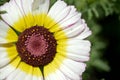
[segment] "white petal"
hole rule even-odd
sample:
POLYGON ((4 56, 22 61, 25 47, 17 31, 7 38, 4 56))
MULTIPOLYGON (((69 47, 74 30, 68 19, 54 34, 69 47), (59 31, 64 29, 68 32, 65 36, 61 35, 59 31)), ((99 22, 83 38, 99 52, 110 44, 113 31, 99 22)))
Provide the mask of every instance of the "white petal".
POLYGON ((57 1, 56 2, 50 9, 48 13, 48 15, 52 17, 52 18, 56 18, 54 17, 56 16, 60 13, 65 9, 67 5, 64 1, 59 0, 57 1))
MULTIPOLYGON (((52 7, 49 12, 48 15, 49 16, 56 22, 49 27, 51 28, 50 31, 55 32, 54 30, 56 29, 53 29, 57 27, 55 27, 56 23, 58 23, 64 19, 66 17, 68 17, 66 16, 70 13, 71 7, 69 6, 67 7, 65 2, 61 1, 57 1, 52 7)), ((49 24, 53 23, 49 21, 48 24, 49 24)))
POLYGON ((5 38, 7 34, 7 32, 9 28, 9 26, 2 21, 0 21, 0 43, 6 43, 7 41, 5 38))
POLYGON ((89 60, 89 56, 90 48, 91 45, 89 41, 81 40, 72 39, 68 40, 68 41, 67 45, 68 44, 66 52, 67 52, 66 56, 71 59, 79 62, 80 61, 81 62, 88 61, 89 60))
POLYGON ((26 78, 22 80, 33 80, 32 77, 32 75, 28 74, 24 77, 26 78))
POLYGON ((79 75, 83 75, 82 74, 85 70, 86 64, 84 63, 74 61, 70 59, 65 59, 63 63, 64 65, 72 71, 79 75))
POLYGON ((90 53, 89 55, 90 50, 90 46, 91 46, 90 42, 86 40, 87 41, 83 40, 73 39, 75 38, 71 39, 68 39, 66 44, 66 42, 63 41, 65 40, 60 40, 57 42, 59 47, 59 49, 57 49, 57 52, 62 55, 67 57, 68 58, 78 62, 82 62, 90 60, 89 59, 89 57, 90 53), (66 50, 63 50, 62 46, 65 46, 63 45, 67 45, 66 50), (64 54, 65 53, 67 54, 64 54))
MULTIPOLYGON (((75 12, 73 14, 69 14, 65 19, 60 22, 59 23, 62 29, 68 28, 72 26, 77 24, 78 26, 78 24, 81 25, 81 18, 80 20, 81 16, 81 13, 75 12)), ((71 6, 70 5, 70 7, 71 7, 71 6)), ((72 11, 71 10, 71 12, 72 12, 72 11)))
POLYGON ((55 33, 55 36, 58 41, 59 39, 64 39, 64 38, 72 38, 72 37, 75 37, 78 36, 78 34, 82 33, 82 31, 84 30, 85 26, 84 26, 85 25, 80 23, 81 21, 78 21, 78 22, 72 25, 70 25, 67 28, 64 29, 55 33), (63 35, 62 34, 64 32, 66 36, 63 35), (68 36, 66 37, 66 36, 68 36))
MULTIPOLYGON (((66 76, 72 80, 80 80, 80 78, 79 74, 78 74, 73 71, 68 67, 64 64, 61 64, 59 70, 66 76)), ((72 67, 74 64, 74 62, 72 61, 68 61, 69 65, 70 63, 72 67)), ((59 58, 56 62, 56 64, 59 64, 60 62, 59 58)), ((76 69, 80 69, 79 68, 75 68, 76 66, 73 67, 76 69)), ((64 63, 64 62, 63 61, 63 63, 64 63)))
POLYGON ((32 77, 33 75, 32 80, 43 80, 43 76, 39 68, 35 67, 34 66, 32 77), (36 76, 33 74, 37 74, 37 76, 36 76))
POLYGON ((25 75, 27 74, 22 71, 18 69, 17 69, 7 77, 7 80, 24 80, 27 75, 25 75))
POLYGON ((4 79, 11 73, 15 70, 18 65, 20 61, 20 58, 17 58, 8 65, 2 68, 0 68, 0 80, 2 79, 3 80, 4 79), (13 64, 15 66, 10 65, 13 64))
POLYGON ((68 80, 66 76, 58 69, 58 71, 57 69, 54 75, 56 75, 56 79, 57 78, 61 80, 68 80))
MULTIPOLYGON (((56 71, 52 73, 45 77, 45 80, 57 80, 55 79, 64 80, 68 80, 66 76, 58 69, 56 69, 56 71)), ((57 68, 53 65, 49 66, 52 68, 57 68)))
MULTIPOLYGON (((13 80, 18 73, 19 75, 20 71, 19 70, 15 70, 8 76, 7 76, 5 80, 13 80)), ((22 77, 21 76, 21 78, 22 78, 22 77)))
POLYGON ((84 39, 91 35, 92 33, 87 26, 87 24, 85 28, 85 29, 82 33, 75 37, 77 39, 84 39))
POLYGON ((0 58, 4 58, 8 56, 7 55, 6 48, 1 46, 0 44, 0 50, 1 54, 0 52, 0 58))
MULTIPOLYGON (((69 27, 77 22, 78 22, 78 19, 79 21, 81 17, 81 13, 76 12, 76 8, 73 6, 67 6, 65 5, 64 8, 62 7, 64 9, 61 9, 61 12, 59 9, 53 8, 57 10, 53 11, 53 14, 52 12, 50 16, 60 25, 60 29, 62 28, 63 29, 69 27), (57 11, 60 12, 56 14, 57 11)), ((53 32, 55 32, 59 30, 59 29, 55 30, 57 29, 51 29, 56 27, 53 27, 55 26, 51 27, 50 31, 51 30, 53 32)), ((61 2, 65 3, 64 4, 67 4, 65 2, 61 1, 61 2)), ((61 7, 63 4, 60 5, 61 7)), ((52 9, 51 8, 51 10, 52 10, 52 9)))
MULTIPOLYGON (((17 54, 12 52, 12 51, 8 54, 9 53, 5 50, 9 48, 7 47, 1 47, 0 45, 0 53, 1 51, 0 56, 0 60, 1 58, 0 63, 0 68, 6 65, 14 59, 16 58, 17 54)), ((11 49, 10 47, 9 49, 11 49)))
POLYGON ((67 4, 64 1, 58 0, 58 1, 56 1, 56 3, 51 7, 50 10, 49 9, 48 16, 50 16, 55 22, 54 24, 51 24, 52 22, 51 21, 47 22, 48 24, 52 25, 49 28, 52 28, 50 29, 51 32, 56 32, 54 31, 54 28, 57 28, 55 26, 56 24, 57 23, 63 20, 64 18, 67 17, 67 16, 70 13, 71 7, 70 7, 69 6, 67 7, 67 4), (53 30, 52 30, 53 29, 53 30))
MULTIPOLYGON (((76 24, 74 23, 78 22, 78 20, 81 20, 81 13, 77 12, 75 7, 73 6, 69 6, 71 9, 69 14, 60 22, 58 23, 61 24, 62 29, 63 29, 70 26, 71 25, 76 24)), ((81 23, 81 22, 80 21, 80 23, 81 23)))
MULTIPOLYGON (((43 80, 42 77, 39 75, 39 76, 35 76, 34 74, 31 73, 34 73, 34 70, 33 67, 30 68, 28 68, 29 70, 28 69, 29 73, 24 72, 23 70, 19 69, 19 67, 16 70, 14 70, 14 72, 12 72, 7 78, 6 80, 43 80)), ((37 73, 40 74, 40 73, 37 73)), ((39 72, 39 71, 38 71, 39 72)), ((36 73, 35 73, 36 74, 36 73)))
POLYGON ((32 80, 42 80, 37 78, 39 77, 34 76, 33 75, 32 80))
POLYGON ((4 67, 5 65, 9 64, 10 61, 9 58, 5 58, 4 60, 4 58, 0 60, 0 68, 4 67))
POLYGON ((32 11, 34 12, 43 13, 47 13, 49 8, 50 0, 34 0, 34 2, 32 4, 32 11))
POLYGON ((89 41, 85 40, 82 40, 73 38, 73 39, 62 40, 58 40, 57 42, 58 46, 61 46, 58 51, 58 52, 61 51, 59 52, 63 51, 63 50, 62 46, 67 45, 66 50, 68 53, 72 53, 78 55, 85 56, 89 56, 90 49, 91 45, 89 41), (67 42, 66 43, 66 41, 67 41, 67 42))
POLYGON ((8 66, 3 69, 5 70, 0 69, 0 80, 4 80, 7 76, 15 70, 15 68, 11 66, 8 66))
POLYGON ((21 17, 22 17, 21 11, 20 10, 18 6, 17 6, 15 1, 14 0, 10 0, 10 2, 5 4, 2 6, 0 8, 1 11, 6 11, 6 13, 5 14, 1 14, 2 19, 7 23, 12 26, 14 23, 15 22, 21 17))
POLYGON ((80 40, 70 39, 68 42, 67 51, 72 53, 73 51, 73 53, 85 56, 86 56, 90 55, 88 53, 90 52, 91 44, 89 41, 85 40, 80 40), (86 53, 85 54, 85 52, 86 52, 86 53))
POLYGON ((16 34, 5 22, 1 21, 0 22, 0 44, 3 43, 7 43, 16 42, 17 41, 16 38, 17 35, 16 34), (7 35, 8 37, 8 30, 12 32, 10 33, 12 36, 8 38, 7 35), (7 37, 7 38, 6 39, 6 37, 7 37))
POLYGON ((87 61, 89 60, 89 56, 84 56, 72 53, 67 53, 66 57, 67 55, 67 59, 68 58, 78 62, 82 62, 87 61))
MULTIPOLYGON (((55 16, 53 12, 52 15, 53 16, 49 15, 57 22, 58 22, 62 20, 70 13, 71 7, 65 7, 61 12, 56 15, 55 16)), ((59 10, 59 9, 58 8, 58 10, 59 10)))
POLYGON ((33 0, 14 0, 14 1, 22 14, 25 15, 32 12, 32 6, 33 0))
POLYGON ((32 76, 32 80, 43 80, 43 77, 42 77, 38 76, 40 77, 36 76, 32 76))
MULTIPOLYGON (((14 72, 9 75, 7 78, 9 80, 9 77, 11 80, 21 80, 22 79, 22 80, 32 80, 32 72, 33 72, 33 67, 28 68, 29 73, 31 73, 31 74, 29 74, 25 72, 23 70, 19 69, 19 67, 16 68, 16 70, 14 70, 14 72), (12 76, 12 77, 11 76, 12 76), (14 77, 13 76, 14 76, 14 77), (13 77, 13 78, 12 77, 13 77)), ((20 64, 19 64, 20 65, 20 64)), ((24 66, 23 67, 24 67, 24 66)))
MULTIPOLYGON (((63 23, 69 20, 75 16, 78 16, 79 15, 78 19, 79 18, 81 17, 81 13, 77 12, 75 7, 74 6, 70 6, 71 8, 70 13, 64 18, 66 19, 64 19, 59 23, 63 23)), ((72 22, 73 24, 74 22, 74 21, 72 22)), ((75 21, 75 22, 76 22, 77 21, 75 21)))

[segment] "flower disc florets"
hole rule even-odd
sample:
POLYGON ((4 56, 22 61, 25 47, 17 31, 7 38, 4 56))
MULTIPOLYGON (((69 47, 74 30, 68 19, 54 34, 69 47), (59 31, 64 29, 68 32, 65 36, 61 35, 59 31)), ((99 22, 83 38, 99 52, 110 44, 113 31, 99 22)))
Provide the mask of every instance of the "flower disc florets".
POLYGON ((21 60, 25 62, 30 65, 35 66, 43 66, 51 62, 53 59, 55 55, 56 51, 56 41, 52 33, 47 30, 47 29, 42 26, 34 26, 32 27, 27 29, 22 32, 19 36, 18 40, 16 44, 17 46, 17 50, 21 58, 21 60))

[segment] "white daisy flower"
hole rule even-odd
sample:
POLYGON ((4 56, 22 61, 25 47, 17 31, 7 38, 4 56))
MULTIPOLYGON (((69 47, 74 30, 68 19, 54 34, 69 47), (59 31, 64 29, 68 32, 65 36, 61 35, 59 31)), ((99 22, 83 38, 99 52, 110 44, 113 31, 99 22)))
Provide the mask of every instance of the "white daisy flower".
POLYGON ((10 0, 9 2, 4 4, 5 5, 0 6, 0 11, 6 11, 6 13, 5 14, 1 14, 2 20, 0 20, 0 80, 59 80, 82 80, 82 74, 85 70, 86 65, 85 62, 89 60, 90 45, 90 41, 84 39, 89 36, 91 33, 84 20, 85 19, 81 19, 81 13, 77 12, 75 7, 67 5, 64 1, 60 0, 57 0, 51 8, 49 8, 49 6, 50 0, 10 0))

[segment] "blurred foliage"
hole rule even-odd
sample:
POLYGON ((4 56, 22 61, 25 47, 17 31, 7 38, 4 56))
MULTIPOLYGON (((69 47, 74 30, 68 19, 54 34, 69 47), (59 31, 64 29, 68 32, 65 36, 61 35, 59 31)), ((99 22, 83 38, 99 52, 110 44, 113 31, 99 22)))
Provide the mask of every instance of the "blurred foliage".
MULTIPOLYGON (((105 49, 106 45, 107 47, 108 42, 102 39, 99 35, 99 34, 101 31, 101 27, 102 25, 98 23, 99 20, 113 14, 114 12, 114 14, 118 14, 120 17, 120 0, 63 0, 66 2, 70 5, 75 5, 76 9, 82 13, 82 17, 86 20, 86 22, 92 31, 92 35, 88 38, 92 43, 92 49, 90 57, 90 61, 86 63, 88 64, 87 69, 83 75, 83 80, 98 80, 95 76, 95 71, 96 69, 99 73, 99 71, 108 72, 111 70, 109 64, 108 66, 108 61, 104 58, 103 57, 104 54, 103 53, 105 49)), ((10 0, 0 0, 0 5, 2 5, 6 2, 10 0)), ((51 0, 51 6, 55 1, 57 0, 51 0)), ((0 11, 0 14, 4 13, 4 11, 0 11)), ((105 80, 103 77, 101 80, 105 80)))
MULTIPOLYGON (((10 0, 0 0, 0 6, 9 1, 10 0)), ((0 14, 4 14, 6 11, 0 11, 0 14)), ((1 15, 0 18, 1 20, 1 15)))
POLYGON ((0 6, 9 1, 10 0, 0 0, 0 6))

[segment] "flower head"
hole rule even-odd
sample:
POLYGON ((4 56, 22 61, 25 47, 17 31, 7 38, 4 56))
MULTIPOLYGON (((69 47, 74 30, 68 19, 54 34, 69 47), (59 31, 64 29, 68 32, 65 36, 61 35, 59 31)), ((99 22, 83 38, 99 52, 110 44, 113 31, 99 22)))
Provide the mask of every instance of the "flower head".
POLYGON ((1 14, 2 20, 0 20, 0 73, 0 80, 50 80, 54 80, 58 79, 63 80, 81 80, 82 78, 81 76, 85 69, 86 65, 84 62, 89 60, 90 45, 90 41, 84 39, 89 36, 91 33, 84 20, 85 19, 81 19, 81 13, 77 12, 75 7, 67 5, 64 1, 60 0, 57 0, 51 8, 49 8, 49 5, 50 1, 48 0, 10 0, 9 2, 4 4, 5 5, 0 6, 0 11, 6 11, 6 13, 5 14, 1 14))

